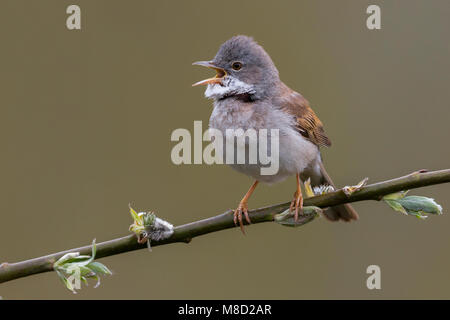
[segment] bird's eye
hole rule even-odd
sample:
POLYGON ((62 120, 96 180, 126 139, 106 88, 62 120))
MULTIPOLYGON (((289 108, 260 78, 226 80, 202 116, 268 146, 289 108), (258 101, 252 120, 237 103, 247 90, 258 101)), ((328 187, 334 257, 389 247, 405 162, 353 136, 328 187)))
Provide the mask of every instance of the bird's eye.
POLYGON ((242 67, 242 63, 240 62, 233 62, 232 64, 232 68, 237 71, 241 69, 242 67))

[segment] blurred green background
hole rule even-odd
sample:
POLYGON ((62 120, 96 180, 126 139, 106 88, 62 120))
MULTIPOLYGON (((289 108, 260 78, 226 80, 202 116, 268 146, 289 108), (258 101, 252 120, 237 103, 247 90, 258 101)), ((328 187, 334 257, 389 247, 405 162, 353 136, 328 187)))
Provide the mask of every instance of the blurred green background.
MULTIPOLYGON (((203 120, 205 128, 212 110, 211 102, 203 98, 203 88, 191 88, 191 84, 212 74, 190 63, 213 57, 221 43, 236 34, 252 35, 269 53, 279 69, 282 80, 310 100, 334 145, 323 151, 326 166, 338 185, 355 184, 368 175, 370 183, 400 176, 422 168, 437 169, 449 168, 450 68, 450 2, 445 0, 349 1, 60 1, 3 0, 0 5, 0 109, 1 169, 0 192, 0 261, 13 262, 67 249, 126 235, 129 224, 128 202, 140 210, 155 210, 158 215, 176 225, 211 216, 235 207, 252 182, 249 178, 225 166, 190 165, 174 166, 170 159, 170 133, 177 128, 192 129, 194 120, 203 120), (76 2, 82 9, 82 31, 66 30, 66 7, 76 2), (374 31, 366 29, 367 5, 379 4, 382 11, 382 30, 374 31)), ((361 217, 357 223, 330 223, 322 219, 295 230, 268 223, 248 227, 245 238, 237 228, 194 239, 189 245, 177 244, 155 248, 152 253, 142 250, 100 260, 116 273, 103 279, 100 288, 84 287, 77 296, 66 290, 52 272, 0 284, 0 294, 4 299, 55 298, 206 299, 401 298, 450 298, 448 271, 450 267, 450 217, 446 214, 423 221, 394 212, 385 203, 367 202, 354 204, 361 217), (366 268, 373 263, 381 267, 381 290, 366 289, 366 268)), ((249 204, 251 208, 289 201, 295 189, 294 177, 278 185, 258 187, 249 204)), ((450 208, 449 184, 413 190, 412 193, 434 197, 446 210, 450 208)))

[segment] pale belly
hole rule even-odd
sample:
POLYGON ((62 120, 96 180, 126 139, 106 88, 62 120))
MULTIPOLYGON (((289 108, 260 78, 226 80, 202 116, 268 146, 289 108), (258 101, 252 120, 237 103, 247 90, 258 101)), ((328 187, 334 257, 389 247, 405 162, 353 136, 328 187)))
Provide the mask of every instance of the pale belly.
MULTIPOLYGON (((266 129, 270 132, 271 128, 279 131, 279 138, 273 142, 278 142, 278 156, 270 144, 271 139, 267 138, 268 144, 268 153, 272 153, 271 163, 267 164, 261 163, 260 159, 256 162, 251 162, 247 155, 244 163, 238 164, 234 161, 228 164, 235 170, 251 177, 256 180, 270 184, 282 181, 288 177, 298 173, 300 174, 307 170, 316 173, 319 169, 320 154, 318 147, 303 137, 293 128, 292 119, 288 117, 280 111, 262 107, 258 111, 255 115, 254 110, 232 110, 227 106, 216 105, 210 119, 210 127, 222 131, 225 138, 226 136, 226 130, 240 128, 244 130, 251 129, 266 129), (272 167, 264 173, 262 168, 272 167)), ((238 152, 245 152, 248 156, 249 152, 249 144, 242 145, 234 144, 233 152, 235 156, 238 152)), ((223 151, 224 155, 224 163, 226 163, 226 147, 224 143, 223 151)))

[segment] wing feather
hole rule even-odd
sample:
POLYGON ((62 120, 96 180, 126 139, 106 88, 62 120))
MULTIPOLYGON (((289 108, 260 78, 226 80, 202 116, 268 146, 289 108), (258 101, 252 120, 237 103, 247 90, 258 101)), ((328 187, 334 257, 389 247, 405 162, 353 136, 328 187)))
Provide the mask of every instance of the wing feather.
POLYGON ((318 146, 324 146, 328 147, 331 146, 331 141, 326 135, 322 123, 310 106, 308 101, 300 94, 292 90, 286 86, 282 95, 281 106, 284 111, 292 115, 295 119, 296 127, 300 134, 318 146))

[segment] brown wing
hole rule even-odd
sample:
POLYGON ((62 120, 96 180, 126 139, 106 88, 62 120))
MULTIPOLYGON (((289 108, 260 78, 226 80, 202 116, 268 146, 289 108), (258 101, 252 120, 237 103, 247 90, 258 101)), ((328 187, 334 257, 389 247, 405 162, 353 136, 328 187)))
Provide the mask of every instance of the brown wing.
POLYGON ((286 86, 283 91, 281 103, 282 109, 294 117, 297 124, 297 128, 300 134, 318 146, 331 146, 331 141, 325 134, 322 123, 311 108, 308 101, 300 94, 292 90, 286 86))

